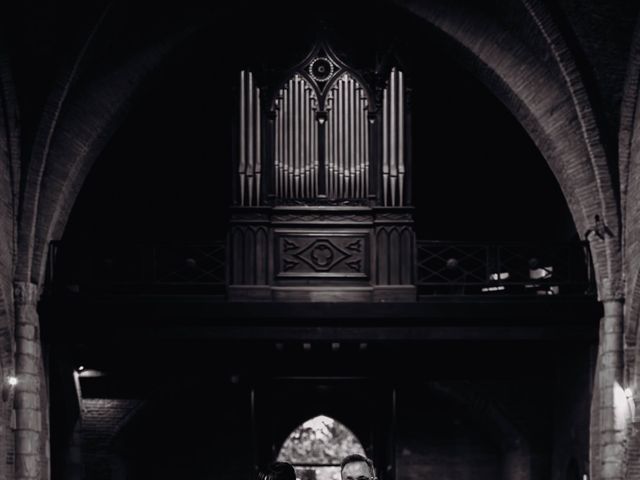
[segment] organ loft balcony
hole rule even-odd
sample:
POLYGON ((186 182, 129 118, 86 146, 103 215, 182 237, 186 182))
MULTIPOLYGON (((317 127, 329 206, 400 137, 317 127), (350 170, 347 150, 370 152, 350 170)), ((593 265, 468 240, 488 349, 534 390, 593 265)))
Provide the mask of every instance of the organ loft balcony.
MULTIPOLYGON (((134 297, 196 298, 208 302, 236 304, 340 303, 377 305, 382 303, 403 305, 468 301, 501 302, 579 299, 590 301, 596 296, 588 243, 580 241, 558 187, 535 148, 506 113, 489 112, 495 102, 477 103, 487 92, 461 93, 475 87, 468 83, 452 97, 446 97, 447 85, 433 83, 432 73, 409 68, 400 59, 391 55, 372 69, 352 65, 324 39, 286 68, 267 68, 260 62, 238 69, 228 85, 233 94, 218 98, 218 107, 228 106, 231 128, 214 131, 217 139, 230 140, 229 159, 211 163, 208 179, 173 166, 161 190, 154 193, 154 181, 136 185, 138 197, 122 201, 126 210, 138 203, 168 199, 153 208, 159 224, 164 224, 163 215, 176 203, 184 208, 167 227, 173 235, 151 233, 128 239, 126 234, 98 236, 71 228, 67 238, 51 244, 46 288, 47 298, 134 297), (202 201, 186 202, 197 192, 212 192, 205 214, 192 214, 202 201), (498 134, 481 122, 484 114, 503 119, 498 134), (195 225, 210 225, 189 242, 183 233, 195 225), (533 170, 527 165, 527 155, 539 162, 533 170), (483 149, 502 161, 484 159, 483 149), (459 125, 467 116, 474 119, 469 125, 459 125), (512 145, 504 135, 520 139, 512 145), (455 125, 446 119, 455 114, 455 125), (511 149, 510 157, 500 150, 511 149)), ((144 215, 131 215, 131 231, 146 220, 144 215)), ((133 178, 145 177, 148 171, 131 164, 133 178)), ((453 74, 445 82, 462 81, 453 74)))
MULTIPOLYGON (((596 293, 588 245, 582 242, 553 243, 511 242, 500 243, 460 241, 417 240, 413 251, 415 268, 412 273, 418 301, 449 299, 456 302, 456 297, 495 299, 504 298, 594 297, 596 293)), ((206 243, 115 243, 91 245, 88 249, 56 242, 51 245, 46 290, 49 296, 138 295, 203 295, 219 301, 228 301, 229 271, 228 243, 222 239, 206 243)), ((350 248, 331 250, 331 244, 318 241, 314 247, 302 251, 298 256, 301 262, 318 262, 323 268, 345 260, 350 253, 350 248)))

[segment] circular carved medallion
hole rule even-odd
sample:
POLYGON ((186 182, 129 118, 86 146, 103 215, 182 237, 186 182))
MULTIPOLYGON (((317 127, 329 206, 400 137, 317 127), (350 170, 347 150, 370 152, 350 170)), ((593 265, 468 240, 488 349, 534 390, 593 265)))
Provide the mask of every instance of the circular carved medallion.
POLYGON ((331 78, 335 70, 335 65, 328 59, 324 57, 316 57, 311 63, 308 68, 309 75, 315 80, 319 82, 324 82, 331 78))

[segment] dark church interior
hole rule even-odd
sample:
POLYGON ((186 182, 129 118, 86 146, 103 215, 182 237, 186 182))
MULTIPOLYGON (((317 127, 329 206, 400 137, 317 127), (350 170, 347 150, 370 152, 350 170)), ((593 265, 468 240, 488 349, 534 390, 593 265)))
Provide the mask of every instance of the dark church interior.
MULTIPOLYGON (((51 479, 104 480, 222 479, 254 480, 259 469, 279 458, 294 462, 300 480, 338 479, 326 473, 340 465, 331 434, 320 442, 319 432, 339 431, 375 462, 378 480, 587 480, 590 467, 590 423, 602 311, 587 234, 577 224, 543 148, 499 95, 500 81, 490 88, 477 74, 478 62, 409 6, 421 2, 363 1, 210 3, 185 0, 162 5, 151 2, 42 2, 42 6, 12 5, 17 55, 13 61, 26 138, 37 134, 36 111, 42 106, 56 69, 86 47, 74 90, 128 81, 118 76, 132 58, 151 70, 152 52, 164 52, 109 131, 74 202, 63 234, 49 245, 44 286, 39 306, 44 362, 48 377, 51 479), (370 146, 364 195, 331 195, 331 111, 319 101, 307 123, 327 143, 319 151, 319 192, 287 196, 286 160, 290 130, 278 130, 286 105, 283 86, 293 74, 308 96, 331 97, 334 68, 368 106, 343 116, 359 133, 334 133, 370 146), (386 201, 386 146, 403 138, 398 200, 386 201), (321 457, 286 457, 288 442, 300 441, 303 428, 320 443, 321 457), (264 176, 244 185, 244 159, 261 162, 264 176), (312 75, 314 55, 332 68, 328 81, 312 75), (386 224, 408 234, 405 241, 379 236, 386 224), (339 259, 360 253, 358 240, 366 243, 365 266, 339 259), (310 242, 289 264, 285 254, 306 236, 310 242), (255 227, 268 241, 239 236, 255 227), (385 270, 399 269, 396 280, 380 281, 385 270), (394 72, 402 72, 402 86, 390 87, 394 72), (262 112, 246 105, 260 97, 262 112), (257 133, 246 115, 256 116, 257 133), (249 189, 257 196, 244 204, 249 189)), ((509 2, 454 2, 464 11, 510 20, 522 13, 509 2)), ((548 1, 551 12, 560 16, 558 5, 548 1)))

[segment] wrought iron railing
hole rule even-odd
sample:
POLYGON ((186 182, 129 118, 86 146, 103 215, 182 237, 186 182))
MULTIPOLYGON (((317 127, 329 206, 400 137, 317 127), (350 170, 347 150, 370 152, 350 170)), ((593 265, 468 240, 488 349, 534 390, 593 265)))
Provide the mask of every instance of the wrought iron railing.
POLYGON ((576 294, 588 295, 595 292, 589 248, 587 243, 580 242, 557 244, 502 243, 498 244, 463 242, 417 241, 416 282, 420 294, 528 294, 543 295, 576 294))
MULTIPOLYGON (((420 295, 495 295, 506 294, 557 295, 570 294, 589 295, 595 292, 589 249, 587 243, 543 244, 506 243, 495 244, 466 242, 418 241, 416 252, 416 285, 420 295)), ((50 249, 47 282, 48 291, 123 293, 224 294, 226 282, 226 250, 224 240, 202 244, 119 244, 95 245, 90 249, 53 242, 50 249)))
POLYGON ((85 291, 94 291, 116 293, 201 293, 220 294, 224 293, 226 274, 226 250, 224 240, 205 244, 119 244, 97 245, 88 252, 85 248, 53 242, 50 249, 47 282, 50 290, 85 291))

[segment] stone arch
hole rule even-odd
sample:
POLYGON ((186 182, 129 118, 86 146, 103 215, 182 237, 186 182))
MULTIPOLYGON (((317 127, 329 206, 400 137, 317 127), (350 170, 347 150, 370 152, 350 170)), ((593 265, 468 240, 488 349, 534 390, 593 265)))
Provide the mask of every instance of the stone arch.
POLYGON ((446 48, 451 49, 455 59, 475 74, 512 113, 530 136, 548 163, 558 182, 567 202, 577 230, 590 240, 600 299, 621 298, 621 268, 618 207, 606 156, 598 134, 595 118, 584 88, 571 56, 552 21, 539 4, 524 0, 523 4, 543 39, 555 64, 553 70, 532 50, 491 19, 460 10, 449 4, 439 5, 433 2, 400 2, 405 9, 422 19, 439 33, 446 48), (597 218, 607 225, 612 235, 599 236, 585 234, 593 229, 597 218))

